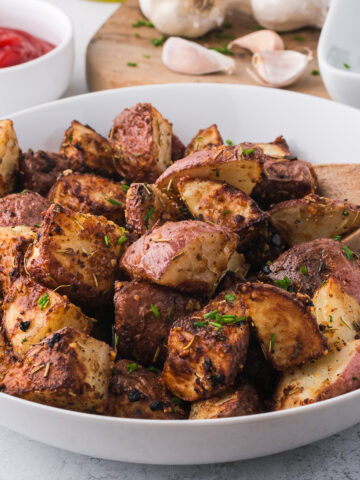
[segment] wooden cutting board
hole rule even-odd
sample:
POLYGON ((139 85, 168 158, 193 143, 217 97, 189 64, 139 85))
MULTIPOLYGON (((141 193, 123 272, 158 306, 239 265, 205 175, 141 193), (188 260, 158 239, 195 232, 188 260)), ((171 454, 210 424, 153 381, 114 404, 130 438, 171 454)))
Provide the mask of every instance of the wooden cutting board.
MULTIPOLYGON (((183 75, 169 71, 161 62, 161 46, 155 47, 150 40, 160 38, 161 34, 153 28, 145 27, 132 27, 134 23, 143 18, 138 6, 138 0, 126 0, 106 22, 94 36, 88 46, 86 63, 88 87, 92 91, 135 85, 167 83, 196 82, 203 82, 247 84, 256 84, 246 71, 250 64, 252 55, 248 52, 242 51, 234 55, 237 65, 234 75, 218 74, 199 76, 183 75), (129 67, 128 63, 137 65, 129 67)), ((229 15, 226 26, 210 33, 198 40, 202 45, 220 47, 225 45, 232 39, 250 33, 256 29, 257 25, 252 15, 249 0, 245 0, 244 5, 241 12, 234 12, 229 15)), ((318 70, 317 60, 315 59, 309 63, 307 71, 301 79, 288 89, 322 97, 329 98, 320 76, 311 75, 312 70, 318 70)), ((300 51, 307 47, 311 48, 316 58, 316 51, 319 35, 319 30, 309 28, 290 33, 282 34, 286 48, 300 51)))

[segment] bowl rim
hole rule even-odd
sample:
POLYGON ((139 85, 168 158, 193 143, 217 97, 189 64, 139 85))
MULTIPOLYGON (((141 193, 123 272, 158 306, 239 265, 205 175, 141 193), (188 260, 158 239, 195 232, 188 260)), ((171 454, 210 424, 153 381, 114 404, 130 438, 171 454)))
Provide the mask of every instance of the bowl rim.
MULTIPOLYGON (((43 0, 16 0, 25 2, 29 5, 30 1, 33 5, 37 5, 46 10, 53 10, 62 20, 67 31, 61 41, 50 51, 41 56, 26 62, 20 64, 2 68, 0 68, 0 76, 17 71, 28 68, 43 61, 46 61, 57 55, 60 51, 64 50, 73 40, 74 34, 74 29, 73 24, 69 17, 62 9, 47 1, 43 0)), ((7 28, 6 25, 0 25, 4 28, 7 28)), ((46 19, 46 12, 45 14, 45 21, 46 19)), ((37 38, 42 39, 41 36, 37 38)))

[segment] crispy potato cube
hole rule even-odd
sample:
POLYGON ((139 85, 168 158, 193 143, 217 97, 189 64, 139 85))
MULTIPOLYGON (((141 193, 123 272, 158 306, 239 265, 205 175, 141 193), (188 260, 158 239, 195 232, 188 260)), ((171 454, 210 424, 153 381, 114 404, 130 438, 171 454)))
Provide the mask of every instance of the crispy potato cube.
POLYGON ((233 417, 249 415, 259 413, 262 411, 261 402, 255 389, 248 383, 244 382, 238 386, 234 387, 227 391, 210 398, 192 403, 189 418, 190 420, 209 419, 233 417))
POLYGON ((204 129, 199 130, 197 134, 193 138, 186 148, 185 153, 185 157, 197 151, 220 146, 224 144, 224 142, 216 124, 214 124, 209 127, 204 129))
POLYGON ((115 308, 115 331, 118 341, 118 350, 121 357, 137 359, 144 365, 163 365, 167 354, 167 340, 172 323, 181 316, 201 307, 199 302, 189 296, 155 285, 132 281, 134 282, 117 282, 115 286, 114 304, 115 308))
POLYGON ((39 344, 32 347, 25 355, 23 361, 18 363, 9 369, 1 385, 0 389, 5 393, 36 402, 66 409, 86 412, 103 413, 107 407, 108 393, 111 365, 110 347, 106 344, 72 328, 66 327, 42 340, 39 344))
POLYGON ((158 374, 143 367, 137 363, 130 360, 121 359, 117 361, 110 381, 109 394, 109 415, 119 417, 150 419, 180 419, 185 418, 186 414, 182 407, 182 402, 175 398, 170 396, 161 378, 158 374))
POLYGON ((171 154, 171 158, 173 162, 178 160, 184 157, 185 150, 185 146, 181 140, 173 133, 172 135, 171 154))
POLYGON ((308 363, 300 367, 285 372, 277 388, 274 398, 274 410, 280 410, 305 405, 335 397, 354 390, 360 388, 360 339, 349 343, 339 351, 336 350, 321 358, 313 363, 308 363))
POLYGON ((7 342, 2 332, 0 330, 0 385, 5 375, 9 369, 15 362, 15 358, 13 355, 12 348, 7 342))
POLYGON ((217 225, 239 235, 239 241, 238 248, 242 248, 258 235, 260 230, 267 221, 267 215, 261 211, 253 199, 241 191, 223 182, 190 177, 181 179, 177 185, 181 197, 191 213, 197 219, 217 225))
POLYGON ((112 295, 112 291, 118 259, 122 249, 121 238, 125 238, 123 229, 102 217, 97 217, 90 214, 78 214, 57 204, 52 204, 45 215, 36 241, 28 251, 25 260, 26 270, 35 280, 52 289, 62 285, 71 285, 66 292, 70 299, 76 303, 89 306, 100 305, 109 301, 112 295))
POLYGON ((330 238, 348 233, 360 227, 360 207, 350 203, 339 200, 333 200, 313 194, 311 194, 301 199, 296 199, 283 202, 275 205, 269 212, 271 222, 278 230, 290 246, 320 238, 330 238))
POLYGON ((168 357, 163 368, 163 377, 170 391, 180 398, 186 401, 194 401, 212 397, 225 390, 232 385, 236 377, 243 367, 246 357, 249 340, 249 326, 246 320, 245 311, 245 305, 241 297, 237 297, 229 290, 221 294, 213 300, 203 309, 175 322, 171 329, 168 342, 168 357))
POLYGON ((21 193, 10 194, 0 199, 0 227, 14 227, 19 225, 32 227, 39 226, 42 220, 42 216, 41 213, 47 210, 50 205, 48 201, 37 193, 25 191, 21 193))
POLYGON ((257 143, 245 142, 241 144, 242 148, 246 150, 257 147, 261 149, 264 153, 266 155, 270 157, 277 158, 284 158, 291 157, 288 159, 295 159, 296 157, 291 156, 289 147, 286 141, 283 136, 278 136, 273 142, 269 143, 257 143))
POLYGON ((57 203, 76 212, 87 213, 103 216, 119 225, 124 223, 125 217, 126 187, 124 190, 122 185, 109 179, 92 174, 82 174, 68 170, 61 175, 51 189, 48 195, 49 200, 53 203, 57 203))
MULTIPOLYGON (((29 349, 45 337, 64 327, 72 327, 84 333, 90 333, 94 320, 84 315, 80 308, 70 303, 66 296, 62 296, 60 293, 50 290, 36 283, 28 277, 20 277, 12 286, 5 297, 3 305, 3 324, 7 338, 11 343, 15 354, 18 358, 22 358, 29 349)), ((66 292, 66 287, 63 287, 60 291, 66 292)))
POLYGON ((133 183, 128 190, 126 200, 126 219, 127 225, 132 232, 141 235, 155 226, 169 221, 175 221, 184 217, 184 213, 178 204, 170 198, 153 184, 133 183))
POLYGON ((19 169, 19 160, 21 152, 18 143, 17 137, 11 120, 0 120, 0 197, 2 197, 13 191, 16 180, 16 175, 19 169))
POLYGON ((360 205, 360 192, 359 188, 360 180, 360 165, 358 164, 332 164, 314 165, 313 167, 317 180, 319 194, 326 197, 339 200, 339 199, 343 199, 353 203, 356 205, 360 205))
POLYGON ((171 157, 172 153, 172 126, 160 113, 160 112, 149 103, 140 103, 129 109, 125 109, 114 121, 114 125, 110 133, 110 142, 113 150, 114 156, 115 167, 119 174, 131 182, 154 182, 159 175, 172 163, 171 157))
POLYGON ((64 137, 60 150, 60 153, 66 156, 69 160, 69 168, 74 171, 87 172, 94 172, 106 176, 112 177, 116 176, 116 171, 113 162, 113 154, 111 146, 108 140, 99 134, 88 125, 84 125, 78 121, 74 120, 66 131, 64 137))
POLYGON ((157 284, 175 288, 181 291, 210 295, 214 290, 221 277, 226 273, 229 261, 236 248, 237 240, 236 236, 217 227, 198 221, 184 221, 180 222, 168 222, 141 237, 128 248, 121 260, 121 266, 133 279, 146 280, 157 284))
POLYGON ((0 287, 1 295, 4 296, 14 281, 21 275, 25 275, 24 262, 24 256, 26 252, 30 247, 36 236, 34 229, 26 226, 18 226, 16 227, 0 227, 0 287))
POLYGON ((255 331, 264 353, 275 369, 282 371, 286 369, 318 358, 328 352, 328 346, 326 339, 322 334, 315 318, 308 304, 310 299, 301 295, 293 294, 274 286, 260 283, 248 283, 239 285, 238 290, 246 304, 246 312, 255 331))

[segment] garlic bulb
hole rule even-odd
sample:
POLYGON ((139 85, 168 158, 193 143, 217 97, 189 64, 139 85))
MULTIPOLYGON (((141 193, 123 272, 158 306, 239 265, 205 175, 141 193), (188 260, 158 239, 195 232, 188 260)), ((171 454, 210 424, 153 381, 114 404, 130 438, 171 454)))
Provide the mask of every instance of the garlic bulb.
POLYGON ((252 62, 253 70, 248 69, 248 73, 259 83, 265 86, 274 87, 285 87, 295 83, 296 80, 301 77, 306 69, 308 63, 312 58, 312 53, 309 49, 307 55, 296 51, 284 50, 278 50, 276 51, 264 51, 255 53, 252 58, 252 62))
POLYGON ((289 31, 307 26, 322 27, 331 2, 331 0, 251 0, 251 3, 254 15, 259 24, 267 28, 279 31, 289 31))
POLYGON ((231 74, 235 71, 235 61, 231 58, 213 50, 208 49, 194 42, 177 37, 170 37, 164 44, 162 52, 162 60, 165 66, 171 70, 180 73, 192 75, 200 75, 214 73, 222 71, 231 74))
POLYGON ((236 39, 231 42, 228 47, 230 50, 237 46, 251 51, 253 53, 259 52, 265 50, 269 51, 276 50, 284 50, 284 43, 281 37, 275 32, 271 30, 260 30, 236 39))
POLYGON ((199 37, 213 29, 221 26, 224 20, 228 6, 228 0, 139 0, 140 6, 143 13, 155 26, 158 30, 167 35, 174 36, 181 36, 191 38, 199 37))

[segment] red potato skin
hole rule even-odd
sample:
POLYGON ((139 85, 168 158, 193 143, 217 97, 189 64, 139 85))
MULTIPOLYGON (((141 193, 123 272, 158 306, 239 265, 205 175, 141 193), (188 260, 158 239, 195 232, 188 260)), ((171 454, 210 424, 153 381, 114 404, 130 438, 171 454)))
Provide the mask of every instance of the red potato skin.
POLYGON ((24 225, 33 227, 40 223, 42 219, 42 212, 46 211, 49 208, 50 204, 47 200, 37 193, 25 191, 24 193, 10 194, 0 199, 0 226, 5 227, 14 227, 20 225, 24 225))
POLYGON ((174 162, 184 157, 185 153, 185 148, 186 148, 182 141, 174 134, 172 134, 172 147, 171 151, 172 153, 171 158, 172 156, 172 161, 174 162))

